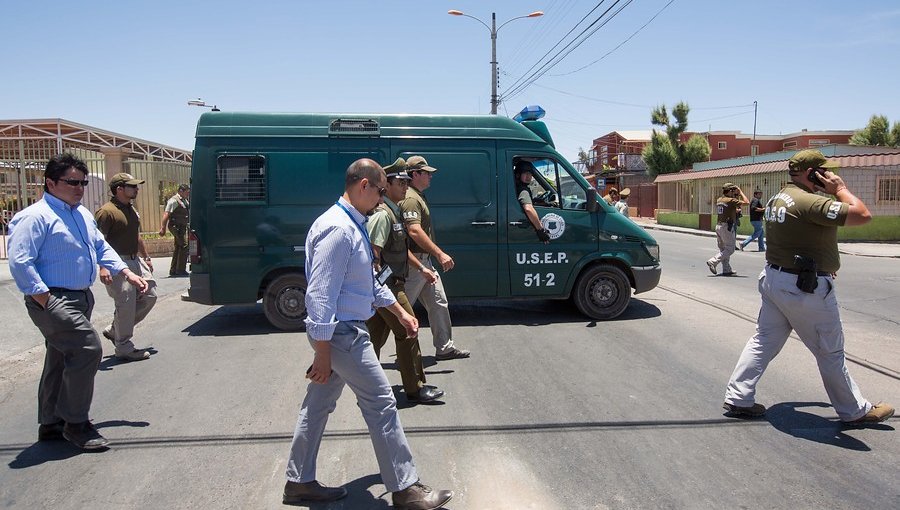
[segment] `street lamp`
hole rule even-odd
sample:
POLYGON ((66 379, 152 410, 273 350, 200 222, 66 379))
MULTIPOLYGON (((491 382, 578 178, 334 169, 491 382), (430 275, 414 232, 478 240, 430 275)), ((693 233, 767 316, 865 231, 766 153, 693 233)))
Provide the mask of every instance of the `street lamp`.
POLYGON ((186 103, 190 106, 194 106, 211 108, 211 111, 216 112, 220 111, 216 105, 207 105, 200 97, 195 100, 190 100, 186 103))
POLYGON ((449 15, 468 17, 477 21, 486 27, 491 32, 492 56, 491 64, 492 68, 491 75, 491 82, 492 86, 491 93, 491 114, 497 114, 497 108, 499 103, 497 95, 497 68, 496 47, 497 31, 510 22, 518 19, 539 17, 543 15, 543 11, 536 11, 529 14, 512 18, 504 22, 498 28, 496 25, 496 14, 492 12, 492 22, 490 26, 478 18, 464 13, 458 10, 448 10, 449 15))

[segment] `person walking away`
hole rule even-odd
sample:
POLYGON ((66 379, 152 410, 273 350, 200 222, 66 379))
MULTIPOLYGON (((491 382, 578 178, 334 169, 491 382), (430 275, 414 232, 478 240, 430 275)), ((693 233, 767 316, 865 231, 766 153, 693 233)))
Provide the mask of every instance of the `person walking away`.
MULTIPOLYGON (((436 245, 430 210, 423 192, 430 186, 432 178, 437 169, 428 165, 423 156, 411 156, 407 161, 407 170, 412 178, 406 197, 399 204, 407 230, 411 239, 411 250, 422 265, 434 272, 431 257, 435 258, 445 273, 452 270, 455 264, 452 258, 436 245)), ((456 348, 452 335, 452 326, 447 299, 440 274, 435 283, 429 285, 423 272, 415 272, 410 274, 405 286, 408 299, 414 304, 418 298, 426 310, 436 352, 435 359, 441 361, 470 357, 470 351, 456 348)))
MULTIPOLYGON (((420 263, 409 250, 409 239, 397 203, 404 198, 410 181, 403 158, 398 158, 395 162, 384 168, 387 180, 387 194, 367 223, 367 230, 376 262, 376 272, 384 277, 385 282, 398 302, 410 316, 415 316, 412 307, 406 295, 404 287, 410 268, 423 273, 429 285, 436 282, 436 274, 420 263)), ((414 403, 436 402, 445 392, 427 384, 421 357, 421 351, 417 336, 409 336, 400 321, 387 308, 378 308, 375 315, 366 322, 376 356, 380 358, 380 351, 393 331, 396 347, 397 365, 400 372, 407 399, 414 403)))
POLYGON ((164 211, 159 235, 164 237, 167 225, 174 238, 174 248, 169 273, 169 277, 187 276, 188 241, 187 237, 189 225, 189 208, 190 186, 186 184, 180 184, 177 193, 167 201, 164 211))
POLYGON ((137 349, 132 340, 135 326, 143 320, 154 306, 157 300, 156 283, 152 274, 152 261, 140 236, 140 218, 133 204, 139 192, 138 186, 145 183, 124 172, 113 176, 108 185, 113 197, 94 214, 98 228, 108 242, 133 273, 141 275, 148 284, 146 292, 140 293, 128 282, 122 272, 113 277, 108 269, 99 267, 99 279, 105 284, 108 295, 114 300, 115 308, 112 323, 102 331, 103 336, 112 341, 115 347, 115 358, 126 361, 137 361, 150 358, 148 349, 137 349))
POLYGON ((716 204, 717 218, 716 233, 719 252, 706 262, 711 274, 717 275, 717 267, 720 262, 723 267, 723 276, 732 276, 736 275, 730 264, 730 258, 735 250, 737 212, 741 206, 749 203, 743 192, 734 184, 727 182, 722 187, 722 196, 718 199, 716 204))
POLYGON ((836 295, 835 275, 841 266, 837 243, 837 227, 867 224, 872 217, 866 205, 850 191, 839 176, 829 170, 837 165, 827 160, 818 150, 802 150, 789 159, 790 182, 768 201, 764 213, 769 244, 766 254, 767 264, 759 277, 758 287, 762 301, 755 333, 746 344, 726 388, 723 407, 729 415, 755 417, 764 415, 766 408, 755 401, 756 387, 768 365, 781 350, 793 330, 815 357, 826 392, 840 420, 849 425, 865 425, 883 422, 893 416, 895 408, 884 402, 873 404, 864 398, 846 367, 844 337, 836 295), (817 196, 816 191, 828 193, 834 197, 817 196))
POLYGON ((739 247, 742 252, 753 240, 757 240, 758 246, 758 251, 762 252, 765 251, 765 243, 763 231, 763 213, 765 209, 761 201, 762 190, 756 189, 750 202, 749 208, 750 220, 754 230, 751 236, 742 241, 739 247))
POLYGON ((148 287, 146 282, 123 262, 96 227, 94 216, 81 203, 88 180, 88 170, 85 163, 70 154, 61 154, 49 159, 44 174, 44 196, 15 215, 9 225, 8 246, 9 270, 24 297, 25 307, 32 321, 44 337, 46 352, 38 392, 38 441, 65 439, 83 450, 104 449, 109 443, 91 423, 89 415, 94 391, 94 381, 102 355, 100 340, 90 321, 94 303, 91 285, 96 278, 98 264, 116 276, 122 273, 129 284, 144 292, 148 287))
POLYGON ((344 386, 348 384, 357 397, 357 404, 368 426, 383 484, 392 494, 392 502, 396 508, 412 510, 440 509, 454 494, 447 490, 434 490, 421 483, 399 417, 392 389, 373 349, 365 323, 374 313, 373 308, 387 307, 403 325, 408 336, 416 337, 418 322, 398 304, 388 288, 375 282, 374 257, 365 224, 367 216, 378 206, 387 190, 385 173, 377 163, 369 159, 360 159, 351 164, 346 173, 344 194, 310 226, 305 243, 307 290, 305 301, 308 315, 305 321, 308 340, 314 351, 313 361, 306 374, 310 382, 300 410, 287 466, 283 503, 296 505, 337 500, 347 495, 346 488, 322 486, 316 479, 316 459, 329 414, 333 411, 344 386))

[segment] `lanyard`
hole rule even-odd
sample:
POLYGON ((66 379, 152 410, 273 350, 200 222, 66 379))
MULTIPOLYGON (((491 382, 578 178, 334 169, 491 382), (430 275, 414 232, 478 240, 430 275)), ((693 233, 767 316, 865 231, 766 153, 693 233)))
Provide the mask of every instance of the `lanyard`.
POLYGON ((368 234, 366 229, 361 226, 355 219, 351 213, 344 205, 337 201, 336 203, 350 218, 352 222, 360 231, 365 239, 366 245, 369 249, 369 253, 371 257, 370 263, 374 263, 375 258, 374 254, 368 234))

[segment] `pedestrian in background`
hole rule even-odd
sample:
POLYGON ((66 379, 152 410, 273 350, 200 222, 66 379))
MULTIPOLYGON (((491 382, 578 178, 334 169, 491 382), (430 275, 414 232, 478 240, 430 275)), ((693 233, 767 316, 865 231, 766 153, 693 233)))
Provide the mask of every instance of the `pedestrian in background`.
MULTIPOLYGON (((398 158, 395 162, 384 168, 387 180, 387 193, 367 223, 367 230, 376 262, 376 269, 380 275, 390 274, 383 280, 398 302, 410 316, 414 316, 413 308, 407 297, 404 287, 411 267, 414 271, 422 272, 428 284, 435 284, 437 277, 436 273, 421 264, 409 250, 409 238, 397 203, 404 198, 410 181, 403 158, 398 158)), ((408 400, 414 403, 434 402, 444 395, 443 391, 427 384, 417 335, 410 336, 398 318, 386 308, 378 308, 375 315, 366 323, 376 355, 380 359, 380 352, 390 333, 394 334, 398 370, 401 374, 404 390, 408 400)))
POLYGON ((102 355, 100 340, 90 321, 95 300, 90 287, 96 278, 98 264, 116 276, 121 273, 129 284, 144 292, 148 286, 146 281, 128 268, 98 230, 93 215, 81 203, 88 180, 88 170, 85 163, 70 154, 59 154, 49 161, 44 172, 44 195, 40 200, 16 214, 10 224, 8 243, 9 269, 19 289, 25 296, 25 306, 31 319, 44 336, 46 352, 38 393, 38 439, 42 441, 64 438, 81 449, 102 449, 109 443, 90 422, 89 413, 93 397, 94 381, 102 355))
POLYGON ((155 281, 152 274, 152 261, 140 236, 140 217, 132 204, 139 192, 138 186, 145 182, 126 173, 120 173, 113 176, 109 183, 111 199, 94 214, 98 228, 110 245, 133 273, 141 275, 148 285, 146 292, 140 293, 126 279, 122 272, 113 277, 108 269, 100 266, 99 275, 101 282, 105 284, 108 295, 114 300, 115 308, 112 323, 102 331, 103 336, 113 342, 115 349, 115 358, 126 361, 137 361, 150 358, 149 350, 136 348, 132 340, 135 326, 144 319, 156 303, 157 298, 155 281))
POLYGON ((629 210, 627 200, 630 195, 630 188, 624 188, 619 194, 619 201, 615 203, 614 208, 615 206, 616 211, 625 216, 629 218, 629 210))
POLYGON ((727 182, 722 187, 722 196, 718 198, 716 205, 717 219, 716 230, 718 253, 706 262, 711 274, 717 275, 717 264, 721 263, 723 267, 723 276, 732 276, 736 275, 730 264, 730 258, 735 250, 737 223, 737 213, 741 206, 749 203, 743 192, 734 184, 727 182))
POLYGON ((329 414, 334 410, 345 384, 355 393, 358 405, 367 424, 379 467, 382 482, 391 493, 394 507, 418 510, 438 509, 452 497, 452 491, 435 491, 420 482, 398 414, 392 388, 374 352, 365 323, 374 313, 374 308, 387 307, 403 325, 408 336, 416 337, 418 322, 399 305, 387 287, 375 283, 374 258, 365 224, 368 215, 376 209, 387 190, 385 173, 377 163, 369 159, 360 159, 351 164, 346 173, 344 193, 333 206, 315 220, 308 232, 305 245, 307 289, 305 301, 308 315, 305 320, 308 339, 315 352, 313 362, 305 374, 310 381, 299 415, 286 472, 287 478, 283 498, 284 504, 302 504, 308 501, 328 502, 342 498, 348 493, 343 487, 332 488, 321 485, 316 479, 316 460, 329 414))
POLYGON ((762 191, 758 189, 755 190, 749 206, 750 222, 754 229, 752 234, 740 244, 739 248, 742 252, 753 240, 757 240, 758 246, 758 251, 762 252, 765 251, 765 243, 763 231, 763 213, 765 209, 761 201, 762 191))
POLYGON ((186 184, 180 184, 177 193, 167 201, 164 211, 159 235, 164 237, 167 225, 174 238, 174 248, 169 273, 169 277, 180 276, 187 276, 188 241, 187 237, 189 221, 189 208, 190 186, 186 184))
MULTIPOLYGON (((407 161, 407 170, 412 178, 406 197, 399 204, 407 230, 411 239, 411 249, 419 262, 430 270, 435 271, 430 257, 434 257, 444 272, 452 270, 455 264, 454 260, 436 244, 430 210, 423 192, 430 186, 432 178, 437 169, 428 165, 423 156, 411 156, 407 161)), ((427 283, 424 273, 416 272, 410 275, 405 286, 408 299, 413 303, 418 299, 426 309, 436 351, 435 358, 440 361, 470 357, 470 351, 456 348, 452 334, 452 326, 447 299, 440 274, 435 283, 427 283)))
POLYGON ((755 333, 746 344, 727 386, 723 407, 728 413, 739 416, 762 416, 767 408, 755 401, 756 386, 770 362, 780 352, 791 332, 795 332, 815 357, 828 396, 841 421, 850 424, 867 424, 883 422, 895 414, 893 407, 885 403, 872 404, 862 396, 846 367, 843 330, 836 295, 834 276, 841 266, 837 243, 837 226, 863 225, 871 220, 871 215, 865 204, 850 191, 840 177, 828 170, 834 167, 818 150, 802 150, 789 159, 790 182, 768 201, 765 213, 769 247, 766 253, 767 264, 760 275, 758 286, 762 301, 755 333), (815 191, 826 192, 836 198, 818 196, 815 191))

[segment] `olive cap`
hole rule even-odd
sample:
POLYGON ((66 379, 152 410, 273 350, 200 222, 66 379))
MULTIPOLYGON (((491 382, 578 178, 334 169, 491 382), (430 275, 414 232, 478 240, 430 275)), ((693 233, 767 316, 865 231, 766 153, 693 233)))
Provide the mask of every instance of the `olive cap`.
POLYGON ((407 165, 407 170, 411 172, 416 171, 423 171, 431 173, 437 171, 437 169, 428 165, 428 164, 424 157, 416 155, 411 157, 406 161, 407 165))
POLYGON ((402 158, 398 157, 393 163, 384 167, 384 170, 387 178, 393 177, 403 179, 411 179, 411 176, 407 172, 407 162, 402 158))
POLYGON ((819 150, 811 149, 798 151, 788 162, 789 169, 802 171, 817 168, 835 168, 839 166, 836 162, 828 161, 825 157, 819 150))
POLYGON ((119 186, 126 185, 135 185, 144 184, 145 180, 137 179, 131 175, 127 173, 117 173, 110 179, 109 184, 110 189, 114 189, 119 186))

